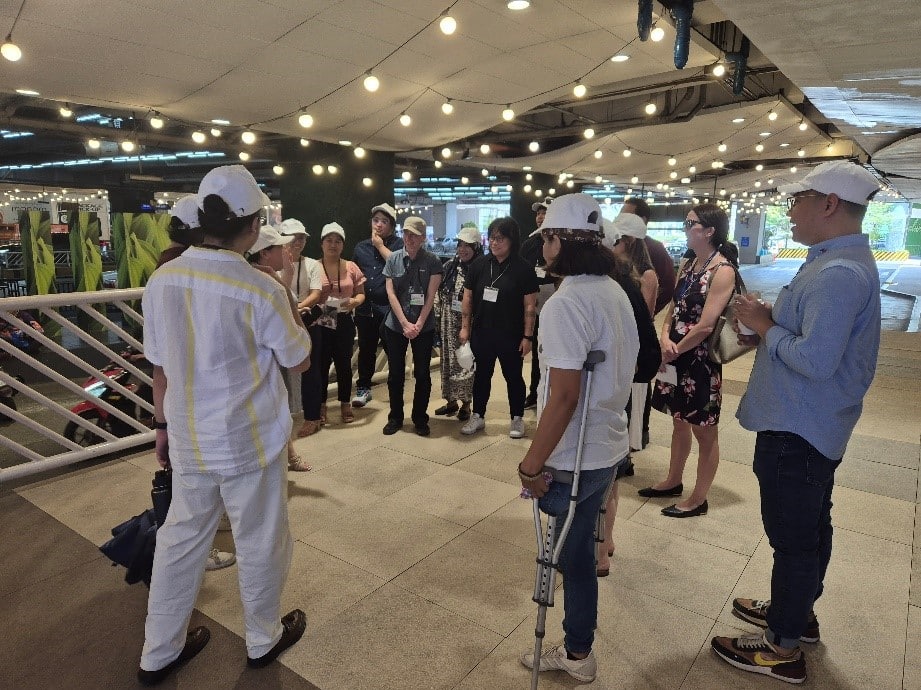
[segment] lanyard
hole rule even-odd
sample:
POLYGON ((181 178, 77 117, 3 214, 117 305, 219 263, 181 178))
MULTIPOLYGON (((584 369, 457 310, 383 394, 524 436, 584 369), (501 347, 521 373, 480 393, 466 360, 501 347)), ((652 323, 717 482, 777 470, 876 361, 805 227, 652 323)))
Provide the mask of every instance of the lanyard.
POLYGON ((708 258, 700 272, 693 274, 689 265, 685 272, 686 281, 681 292, 678 296, 678 300, 684 299, 689 290, 691 285, 697 282, 703 275, 705 273, 710 262, 718 252, 718 250, 714 250, 712 254, 708 258))
MULTIPOLYGON (((489 287, 494 287, 496 281, 497 281, 502 277, 509 267, 510 263, 507 263, 505 267, 499 274, 499 275, 493 278, 493 265, 490 260, 490 280, 489 287)), ((506 260, 510 262, 511 256, 506 260)))
POLYGON ((297 298, 300 299, 300 283, 301 271, 303 264, 303 258, 301 258, 298 263, 298 268, 296 282, 296 290, 297 298))
MULTIPOLYGON (((336 294, 341 296, 341 261, 337 259, 337 273, 336 290, 336 294)), ((327 280, 330 285, 331 289, 333 284, 330 276, 328 272, 326 267, 325 262, 321 262, 323 266, 324 272, 326 274, 327 280)))

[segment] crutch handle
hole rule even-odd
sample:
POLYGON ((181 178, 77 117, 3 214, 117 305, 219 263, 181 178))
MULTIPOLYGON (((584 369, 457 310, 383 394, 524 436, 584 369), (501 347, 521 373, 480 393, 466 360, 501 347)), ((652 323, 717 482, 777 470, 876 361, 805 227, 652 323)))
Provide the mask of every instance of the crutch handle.
POLYGON ((588 353, 586 361, 583 365, 583 369, 587 371, 593 371, 596 365, 605 361, 606 357, 606 352, 599 350, 593 350, 588 353))

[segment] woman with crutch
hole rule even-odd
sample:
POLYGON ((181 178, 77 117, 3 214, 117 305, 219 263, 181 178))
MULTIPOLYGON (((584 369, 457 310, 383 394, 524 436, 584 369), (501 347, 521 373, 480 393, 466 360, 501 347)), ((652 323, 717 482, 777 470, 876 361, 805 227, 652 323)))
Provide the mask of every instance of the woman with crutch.
MULTIPOLYGON (((629 394, 639 348, 636 324, 630 303, 622 288, 609 277, 616 261, 611 251, 602 245, 601 212, 598 203, 586 193, 561 196, 549 207, 541 229, 548 272, 563 279, 557 291, 543 306, 539 336, 542 370, 538 407, 539 423, 532 443, 518 469, 522 485, 538 500, 539 510, 550 516, 549 524, 573 514, 556 537, 549 526, 551 545, 562 543, 558 566, 564 577, 564 641, 539 652, 546 606, 552 605, 552 585, 544 597, 535 586, 535 599, 539 605, 536 650, 522 653, 520 663, 533 670, 535 656, 540 656, 533 679, 534 684, 539 671, 560 670, 585 683, 595 679, 596 663, 592 650, 596 624, 598 589, 595 556, 595 531, 600 508, 618 465, 629 453, 625 407, 629 394), (587 373, 589 354, 599 351, 605 356, 587 373)), ((547 573, 555 565, 545 552, 542 556, 547 573)))

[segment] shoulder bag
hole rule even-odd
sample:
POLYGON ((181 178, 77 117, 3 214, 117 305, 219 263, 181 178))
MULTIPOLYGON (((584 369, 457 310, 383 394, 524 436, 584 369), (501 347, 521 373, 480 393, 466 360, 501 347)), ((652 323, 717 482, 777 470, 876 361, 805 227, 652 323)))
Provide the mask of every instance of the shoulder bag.
POLYGON ((737 268, 729 264, 733 268, 735 275, 735 288, 725 308, 719 317, 713 331, 707 339, 709 359, 715 363, 721 364, 731 362, 756 347, 755 345, 744 345, 738 343, 738 335, 729 325, 733 317, 733 303, 735 294, 746 294, 747 291, 743 280, 737 268))

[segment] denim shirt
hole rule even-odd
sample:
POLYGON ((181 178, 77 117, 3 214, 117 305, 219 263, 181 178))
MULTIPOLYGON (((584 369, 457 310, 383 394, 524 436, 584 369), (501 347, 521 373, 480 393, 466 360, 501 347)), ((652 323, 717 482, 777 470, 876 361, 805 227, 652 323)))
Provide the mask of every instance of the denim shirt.
MULTIPOLYGON (((363 316, 372 316, 372 310, 380 316, 386 316, 390 309, 386 291, 383 270, 386 262, 382 255, 378 252, 369 238, 358 243, 353 251, 353 260, 359 267, 366 277, 365 289, 366 299, 364 303, 356 309, 356 315, 363 316)), ((392 252, 403 249, 404 245, 402 239, 393 234, 384 240, 384 246, 392 252)))
POLYGON ((787 431, 803 437, 823 455, 833 460, 841 458, 862 410, 863 399, 875 374, 880 338, 880 313, 879 274, 865 234, 852 234, 824 241, 810 248, 805 262, 788 286, 784 287, 773 306, 772 316, 776 325, 770 328, 758 348, 750 380, 736 415, 743 427, 751 431, 787 431))

